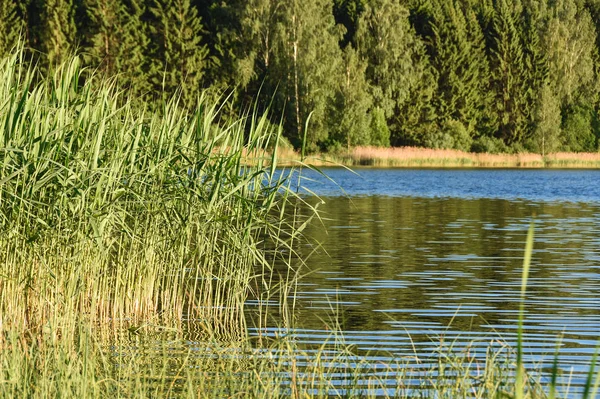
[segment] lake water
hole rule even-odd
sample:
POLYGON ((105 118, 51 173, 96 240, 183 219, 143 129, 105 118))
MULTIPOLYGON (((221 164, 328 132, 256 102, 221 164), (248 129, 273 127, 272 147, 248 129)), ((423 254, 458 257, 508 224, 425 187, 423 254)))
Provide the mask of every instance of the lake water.
MULTIPOLYGON (((549 370, 557 350, 560 370, 571 378, 571 394, 576 395, 581 389, 600 338, 600 171, 520 170, 443 170, 359 169, 355 174, 343 169, 325 169, 326 173, 335 183, 314 172, 303 172, 303 187, 320 196, 324 203, 320 207, 324 223, 314 222, 306 234, 323 245, 308 259, 310 273, 302 279, 296 295, 298 328, 293 333, 300 344, 318 344, 330 336, 329 327, 337 324, 344 332, 345 342, 354 345, 357 355, 372 356, 374 362, 385 362, 397 357, 415 358, 425 363, 436 348, 452 346, 457 353, 468 348, 472 357, 484 359, 490 343, 503 342, 516 347, 516 338, 523 257, 527 230, 533 219, 535 223, 535 241, 525 308, 525 361, 530 366, 549 370)), ((314 250, 314 244, 308 244, 299 251, 306 254, 314 250)), ((281 332, 274 328, 265 333, 275 335, 281 332)))
MULTIPOLYGON (((286 323, 276 317, 265 326, 250 328, 250 335, 275 338, 284 335, 301 348, 296 359, 299 368, 311 364, 317 349, 321 359, 335 363, 335 373, 327 376, 329 385, 342 389, 356 374, 359 361, 361 378, 379 377, 382 384, 374 393, 393 395, 396 386, 395 369, 405 387, 417 387, 436 363, 439 354, 465 356, 483 368, 490 348, 503 354, 516 347, 523 257, 527 230, 533 220, 535 224, 535 242, 525 306, 524 360, 528 368, 542 371, 540 378, 547 380, 556 352, 565 396, 579 398, 600 338, 600 171, 520 170, 452 170, 358 169, 355 174, 344 169, 324 169, 325 176, 312 171, 303 171, 300 192, 308 203, 319 204, 322 221, 315 220, 304 232, 311 239, 296 249, 302 257, 311 254, 295 294, 289 298, 295 302, 293 329, 284 329, 286 323), (341 339, 350 352, 338 357, 337 342, 341 339)), ((128 336, 109 349, 118 360, 130 356, 148 364, 155 355, 204 363, 203 350, 207 345, 199 323, 192 319, 181 336, 128 336)), ((262 306, 255 297, 247 301, 249 326, 253 325, 262 306)), ((269 358, 288 355, 269 352, 258 345, 258 352, 269 358)), ((268 302, 270 315, 278 315, 279 304, 268 302)), ((232 358, 241 356, 234 350, 232 358)))

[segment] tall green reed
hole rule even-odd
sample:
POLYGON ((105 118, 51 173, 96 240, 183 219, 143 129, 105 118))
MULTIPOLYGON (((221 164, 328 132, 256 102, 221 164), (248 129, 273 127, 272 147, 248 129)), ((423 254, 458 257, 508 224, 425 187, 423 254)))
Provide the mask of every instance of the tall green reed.
POLYGON ((184 315, 205 320, 205 328, 229 334, 244 334, 244 304, 256 279, 266 287, 273 262, 261 248, 262 241, 270 241, 275 248, 288 247, 295 235, 280 237, 289 222, 279 217, 289 203, 288 175, 275 173, 275 160, 264 151, 278 135, 262 116, 246 113, 233 120, 223 120, 219 103, 212 103, 201 93, 194 112, 184 111, 175 95, 158 112, 134 102, 109 79, 84 69, 75 56, 44 77, 35 66, 26 63, 22 47, 0 62, 0 122, 0 263, 0 329, 18 328, 33 334, 47 327, 66 330, 64 314, 91 322, 146 319, 158 315, 177 318, 184 315))
MULTIPOLYGON (((391 397, 505 397, 541 395, 522 368, 522 315, 518 346, 517 379, 510 385, 514 364, 491 350, 483 366, 469 357, 443 356, 442 366, 454 372, 444 375, 435 366, 429 374, 416 369, 425 385, 416 391, 409 364, 377 364, 375 374, 362 372, 374 368, 368 359, 356 356, 353 348, 333 336, 334 348, 326 341, 315 350, 303 348, 291 336, 255 342, 246 336, 244 308, 250 295, 265 301, 276 297, 280 302, 280 315, 288 315, 296 274, 294 244, 312 214, 302 218, 292 202, 300 200, 289 187, 289 175, 276 172, 276 150, 270 155, 264 149, 277 145, 279 132, 255 112, 248 112, 233 120, 224 120, 220 105, 200 95, 194 112, 183 110, 176 95, 157 112, 134 102, 108 78, 92 74, 74 57, 46 76, 27 63, 22 48, 0 63, 0 397, 198 396, 297 397, 371 397, 380 394, 391 397), (162 345, 164 353, 141 362, 135 345, 110 352, 106 346, 121 341, 123 333, 133 342, 153 332, 175 331, 175 342, 192 319, 200 340, 212 343, 174 356, 169 345, 162 345), (277 260, 288 264, 290 272, 278 277, 273 266, 277 260), (485 367, 485 372, 479 380, 470 377, 473 367, 485 367), (342 390, 335 376, 348 376, 342 390)), ((596 395, 599 380, 592 366, 586 393, 588 399, 596 395)), ((529 237, 525 261, 528 269, 533 239, 529 237)))

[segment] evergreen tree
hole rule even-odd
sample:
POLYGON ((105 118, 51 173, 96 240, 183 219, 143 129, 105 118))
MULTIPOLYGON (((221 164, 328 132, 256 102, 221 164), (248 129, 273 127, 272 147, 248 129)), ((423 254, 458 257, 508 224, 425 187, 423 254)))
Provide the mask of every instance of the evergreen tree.
POLYGON ((143 96, 149 92, 149 85, 147 72, 149 39, 147 33, 148 29, 142 18, 145 10, 143 0, 85 0, 86 12, 89 22, 87 44, 85 50, 86 60, 89 64, 110 76, 116 76, 120 87, 132 89, 136 97, 143 96))
POLYGON ((122 24, 120 18, 121 1, 117 0, 85 0, 85 6, 86 12, 91 24, 90 28, 87 33, 91 36, 89 39, 89 45, 86 49, 89 58, 87 61, 105 72, 110 76, 114 76, 117 71, 117 48, 120 46, 122 33, 122 24))
POLYGON ((433 98, 437 90, 437 74, 430 64, 428 55, 426 53, 424 45, 420 45, 416 50, 414 55, 415 75, 419 77, 412 88, 409 98, 400 106, 396 116, 398 129, 391 137, 391 144, 397 146, 401 145, 418 146, 426 146, 426 137, 430 137, 434 132, 438 130, 437 123, 437 115, 433 100, 433 98))
POLYGON ((76 39, 76 29, 74 19, 75 10, 73 4, 73 0, 39 0, 40 4, 42 23, 40 30, 41 48, 47 57, 48 64, 55 65, 64 61, 69 55, 74 53, 77 44, 76 39))
MULTIPOLYGON (((243 90, 235 90, 232 94, 236 97, 244 91, 252 91, 256 88, 247 86, 259 79, 254 69, 254 55, 253 32, 257 25, 261 25, 262 21, 256 17, 261 13, 265 3, 275 3, 272 0, 196 0, 195 1, 205 32, 201 41, 206 45, 208 52, 205 61, 205 75, 204 80, 210 83, 212 90, 218 93, 234 88, 243 90), (244 22, 250 25, 243 26, 244 22)), ((253 97, 255 93, 249 93, 249 96, 253 97)))
MULTIPOLYGON (((549 72, 547 51, 543 48, 540 37, 544 28, 544 16, 546 13, 544 5, 535 0, 529 0, 523 5, 524 39, 524 75, 525 105, 524 112, 528 123, 526 135, 529 136, 536 133, 538 123, 546 123, 540 120, 540 115, 544 115, 554 121, 558 118, 560 121, 560 107, 557 116, 550 116, 550 113, 556 110, 553 106, 549 106, 540 114, 540 103, 546 103, 554 105, 555 101, 555 97, 548 92, 552 89, 546 86, 549 80, 549 72), (542 88, 545 92, 541 93, 542 88)), ((541 130, 548 130, 547 126, 541 130)))
POLYGON ((434 102, 437 110, 439 126, 450 136, 445 142, 463 150, 469 150, 472 137, 480 135, 490 135, 495 129, 495 116, 491 109, 492 100, 489 87, 490 82, 489 69, 485 52, 485 40, 474 11, 468 4, 451 1, 433 1, 432 6, 431 30, 432 35, 428 42, 432 65, 436 69, 438 81, 434 102))
POLYGON ((522 40, 522 33, 519 23, 522 17, 522 8, 518 0, 499 0, 497 4, 493 22, 494 46, 492 50, 492 82, 495 91, 499 125, 498 135, 507 145, 515 145, 522 142, 526 136, 528 123, 525 109, 527 104, 526 95, 526 80, 522 40))
POLYGON ((190 0, 153 0, 153 7, 149 8, 154 18, 151 28, 155 47, 150 72, 152 76, 152 81, 157 90, 161 90, 167 95, 171 94, 180 88, 184 100, 188 105, 193 104, 198 90, 200 89, 206 62, 207 48, 201 44, 201 36, 203 29, 197 9, 190 4, 190 0))
POLYGON ((24 27, 23 21, 19 17, 17 5, 13 0, 0 0, 0 57, 8 55, 12 48, 16 45, 19 38, 19 35, 24 27))
POLYGON ((121 87, 127 87, 131 89, 133 94, 144 99, 148 96, 151 88, 149 75, 148 71, 150 62, 149 52, 150 46, 149 28, 147 23, 143 17, 146 12, 145 0, 125 0, 120 10, 120 19, 122 26, 121 42, 119 44, 116 59, 117 69, 120 73, 119 80, 121 87))

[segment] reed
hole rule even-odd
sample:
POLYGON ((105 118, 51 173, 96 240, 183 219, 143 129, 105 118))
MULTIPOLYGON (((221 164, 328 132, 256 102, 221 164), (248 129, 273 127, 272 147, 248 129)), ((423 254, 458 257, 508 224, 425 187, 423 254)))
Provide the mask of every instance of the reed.
MULTIPOLYGON (((351 167, 355 166, 380 167, 439 168, 596 168, 600 167, 600 153, 559 153, 544 155, 531 153, 505 154, 471 153, 455 150, 449 150, 408 147, 394 147, 390 148, 374 147, 355 147, 347 153, 333 154, 315 154, 307 157, 306 162, 319 166, 327 166, 342 165, 351 167)), ((281 162, 291 165, 300 163, 301 155, 289 149, 281 149, 278 156, 281 162)))
POLYGON ((249 113, 225 124, 219 106, 200 96, 195 112, 184 112, 176 95, 156 113, 135 104, 115 86, 114 81, 82 69, 75 56, 45 77, 33 66, 26 64, 22 48, 0 62, 0 124, 0 346, 6 339, 7 332, 17 331, 33 343, 48 329, 55 339, 76 339, 81 323, 92 325, 128 320, 132 328, 156 317, 162 320, 179 319, 183 316, 202 319, 206 330, 235 336, 245 334, 244 306, 253 286, 268 288, 269 271, 276 257, 288 249, 296 234, 280 235, 288 230, 288 221, 282 218, 292 193, 286 173, 275 173, 276 159, 272 155, 250 166, 241 162, 245 152, 262 154, 278 137, 263 117, 249 113), (264 242, 270 242, 270 252, 263 250, 264 242))
MULTIPOLYGON (((219 106, 200 96, 195 112, 183 111, 175 96, 156 112, 135 104, 109 79, 82 69, 76 56, 45 77, 26 62, 22 48, 0 62, 0 324, 0 397, 258 397, 429 397, 480 398, 510 396, 519 388, 531 398, 544 397, 540 382, 526 372, 514 383, 515 355, 508 348, 491 349, 484 363, 441 346, 436 355, 439 362, 413 366, 405 358, 382 363, 356 353, 339 330, 317 347, 309 348, 296 343, 292 329, 277 337, 251 337, 244 314, 248 297, 279 302, 278 317, 292 327, 289 316, 297 273, 295 245, 315 209, 304 216, 292 205, 299 200, 290 186, 290 175, 278 172, 278 132, 263 117, 251 112, 225 122, 219 106), (278 276, 272 265, 277 261, 288 265, 288 271, 278 276)), ((592 368, 588 392, 593 397, 599 385, 592 368)), ((259 328, 270 318, 267 310, 261 310, 259 328)))

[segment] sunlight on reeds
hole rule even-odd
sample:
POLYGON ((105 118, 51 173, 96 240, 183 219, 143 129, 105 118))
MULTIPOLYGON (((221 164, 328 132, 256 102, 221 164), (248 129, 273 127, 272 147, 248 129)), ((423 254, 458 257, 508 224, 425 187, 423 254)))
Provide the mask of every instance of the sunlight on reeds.
MULTIPOLYGON (((220 107, 201 96, 193 114, 183 110, 176 95, 157 113, 135 105, 114 85, 114 81, 83 70, 77 57, 73 57, 46 77, 25 62, 23 48, 1 61, 0 116, 3 126, 0 136, 0 350, 5 361, 8 348, 35 352, 32 372, 40 372, 41 355, 51 348, 74 345, 81 336, 81 329, 107 325, 136 330, 149 323, 169 325, 187 317, 202 320, 202 327, 210 337, 245 338, 245 303, 250 294, 258 297, 274 295, 294 281, 293 269, 274 287, 272 265, 277 260, 285 262, 293 258, 294 219, 283 218, 292 193, 286 174, 274 173, 274 158, 247 166, 241 161, 245 152, 264 154, 278 136, 260 115, 244 115, 224 125, 221 120, 220 107)), ((18 370, 6 364, 4 370, 18 370)))
MULTIPOLYGON (((108 79, 83 70, 75 56, 47 76, 25 62, 23 49, 0 61, 0 121, 2 125, 0 141, 0 397, 256 397, 420 397, 488 398, 514 393, 514 353, 507 347, 491 349, 484 363, 442 346, 436 355, 441 362, 415 363, 406 359, 377 360, 355 353, 355 347, 345 342, 340 330, 314 348, 299 346, 291 329, 279 337, 250 336, 246 318, 247 299, 278 303, 279 323, 292 325, 293 292, 301 260, 295 251, 303 229, 316 213, 314 208, 303 214, 294 207, 294 201, 303 201, 290 188, 289 174, 275 172, 279 159, 290 154, 278 151, 279 129, 272 129, 266 118, 251 113, 224 122, 218 105, 200 96, 195 113, 183 111, 175 96, 157 113, 135 104, 108 79), (279 274, 273 267, 277 261, 288 268, 279 274)), ((542 397, 539 380, 526 373, 523 386, 530 398, 542 397)), ((259 307, 259 330, 270 321, 268 311, 259 307)), ((440 160, 463 155, 448 151, 440 160)))
MULTIPOLYGON (((309 156, 307 161, 314 165, 323 166, 329 166, 342 165, 347 166, 427 168, 596 168, 600 167, 600 153, 563 153, 549 154, 544 157, 540 154, 527 153, 507 154, 473 153, 455 150, 433 149, 414 147, 393 147, 389 148, 377 147, 355 147, 347 153, 333 154, 314 154, 309 156)), ((279 158, 282 163, 291 165, 299 163, 301 155, 291 149, 280 149, 279 158)))

